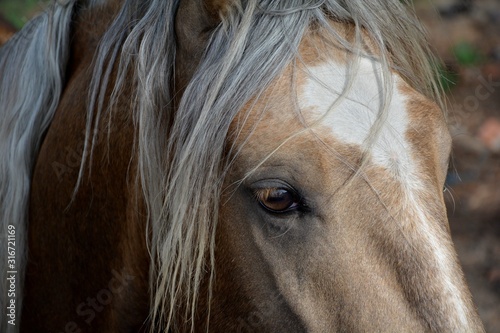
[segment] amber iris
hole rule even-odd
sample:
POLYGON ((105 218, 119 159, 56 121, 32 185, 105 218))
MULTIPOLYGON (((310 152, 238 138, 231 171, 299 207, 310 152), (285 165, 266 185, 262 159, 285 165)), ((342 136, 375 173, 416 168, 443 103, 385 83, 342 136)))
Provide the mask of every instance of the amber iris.
POLYGON ((289 211, 298 207, 299 201, 297 197, 293 192, 283 188, 264 188, 256 191, 256 195, 259 202, 263 207, 270 211, 275 212, 285 212, 289 211))

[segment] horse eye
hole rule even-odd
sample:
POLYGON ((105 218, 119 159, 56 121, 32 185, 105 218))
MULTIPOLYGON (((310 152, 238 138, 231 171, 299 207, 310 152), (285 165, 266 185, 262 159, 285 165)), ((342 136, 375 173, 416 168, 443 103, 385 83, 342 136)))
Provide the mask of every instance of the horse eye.
POLYGON ((262 206, 266 209, 272 212, 277 213, 282 213, 290 211, 299 208, 300 200, 296 194, 289 190, 282 188, 265 188, 263 189, 259 189, 255 192, 257 199, 262 206))

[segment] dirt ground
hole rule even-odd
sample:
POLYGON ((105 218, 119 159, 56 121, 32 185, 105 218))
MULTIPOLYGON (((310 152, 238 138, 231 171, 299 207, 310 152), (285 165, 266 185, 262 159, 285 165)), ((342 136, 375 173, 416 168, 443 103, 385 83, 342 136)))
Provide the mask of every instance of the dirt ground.
POLYGON ((443 0, 430 5, 428 1, 416 1, 417 13, 424 23, 429 33, 431 43, 450 71, 456 73, 456 83, 448 90, 449 106, 449 123, 454 143, 452 161, 447 179, 447 189, 445 194, 453 239, 475 302, 488 333, 500 333, 500 0, 469 1, 443 0), (472 51, 464 50, 464 45, 472 46, 472 51))

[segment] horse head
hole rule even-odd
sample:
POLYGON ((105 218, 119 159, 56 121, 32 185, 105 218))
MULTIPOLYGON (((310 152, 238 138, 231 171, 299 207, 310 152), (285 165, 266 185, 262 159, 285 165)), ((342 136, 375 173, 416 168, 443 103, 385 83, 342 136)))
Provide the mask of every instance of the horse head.
MULTIPOLYGON (((235 112, 227 130, 224 154, 225 165, 214 247, 213 300, 210 307, 211 324, 219 330, 311 332, 346 331, 482 331, 451 241, 443 195, 451 144, 443 110, 438 101, 398 66, 398 57, 408 57, 404 50, 385 50, 378 40, 382 33, 332 15, 307 25, 298 40, 283 28, 300 17, 281 20, 280 34, 262 30, 251 19, 265 21, 274 15, 285 15, 287 8, 272 9, 231 1, 185 1, 180 4, 177 20, 178 51, 176 81, 182 84, 188 97, 202 80, 192 63, 215 63, 214 58, 232 52, 241 59, 233 64, 221 64, 218 70, 231 72, 233 82, 246 81, 258 93, 235 112), (219 46, 213 32, 225 28, 227 34, 246 36, 247 49, 237 50, 237 45, 219 46), (267 82, 250 63, 260 56, 260 65, 281 69, 267 82), (284 65, 274 52, 284 43, 288 43, 290 57, 284 65), (235 17, 239 17, 239 30, 231 30, 235 17), (253 10, 252 18, 246 16, 244 5, 253 10), (211 54, 211 48, 222 49, 211 54)), ((237 87, 221 84, 217 96, 223 100, 225 91, 237 87)), ((312 12, 322 9, 314 7, 303 9, 312 12)))

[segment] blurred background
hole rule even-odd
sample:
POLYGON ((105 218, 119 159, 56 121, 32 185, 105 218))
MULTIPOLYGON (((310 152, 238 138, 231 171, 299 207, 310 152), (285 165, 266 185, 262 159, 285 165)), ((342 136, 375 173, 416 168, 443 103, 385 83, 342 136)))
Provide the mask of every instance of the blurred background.
POLYGON ((453 140, 452 160, 447 179, 447 188, 445 196, 453 239, 469 285, 487 332, 500 333, 500 0, 414 0, 417 14, 424 24, 429 36, 430 42, 437 54, 445 63, 440 73, 447 93, 449 114, 448 121, 453 140))
MULTIPOLYGON (((447 94, 449 114, 448 121, 454 141, 452 157, 445 194, 452 236, 479 312, 488 333, 500 333, 500 0, 413 0, 412 4, 427 30, 431 44, 443 64, 439 66, 442 81, 447 94)), ((48 1, 30 0, 0 0, 0 44, 34 15, 42 10, 48 1)))

